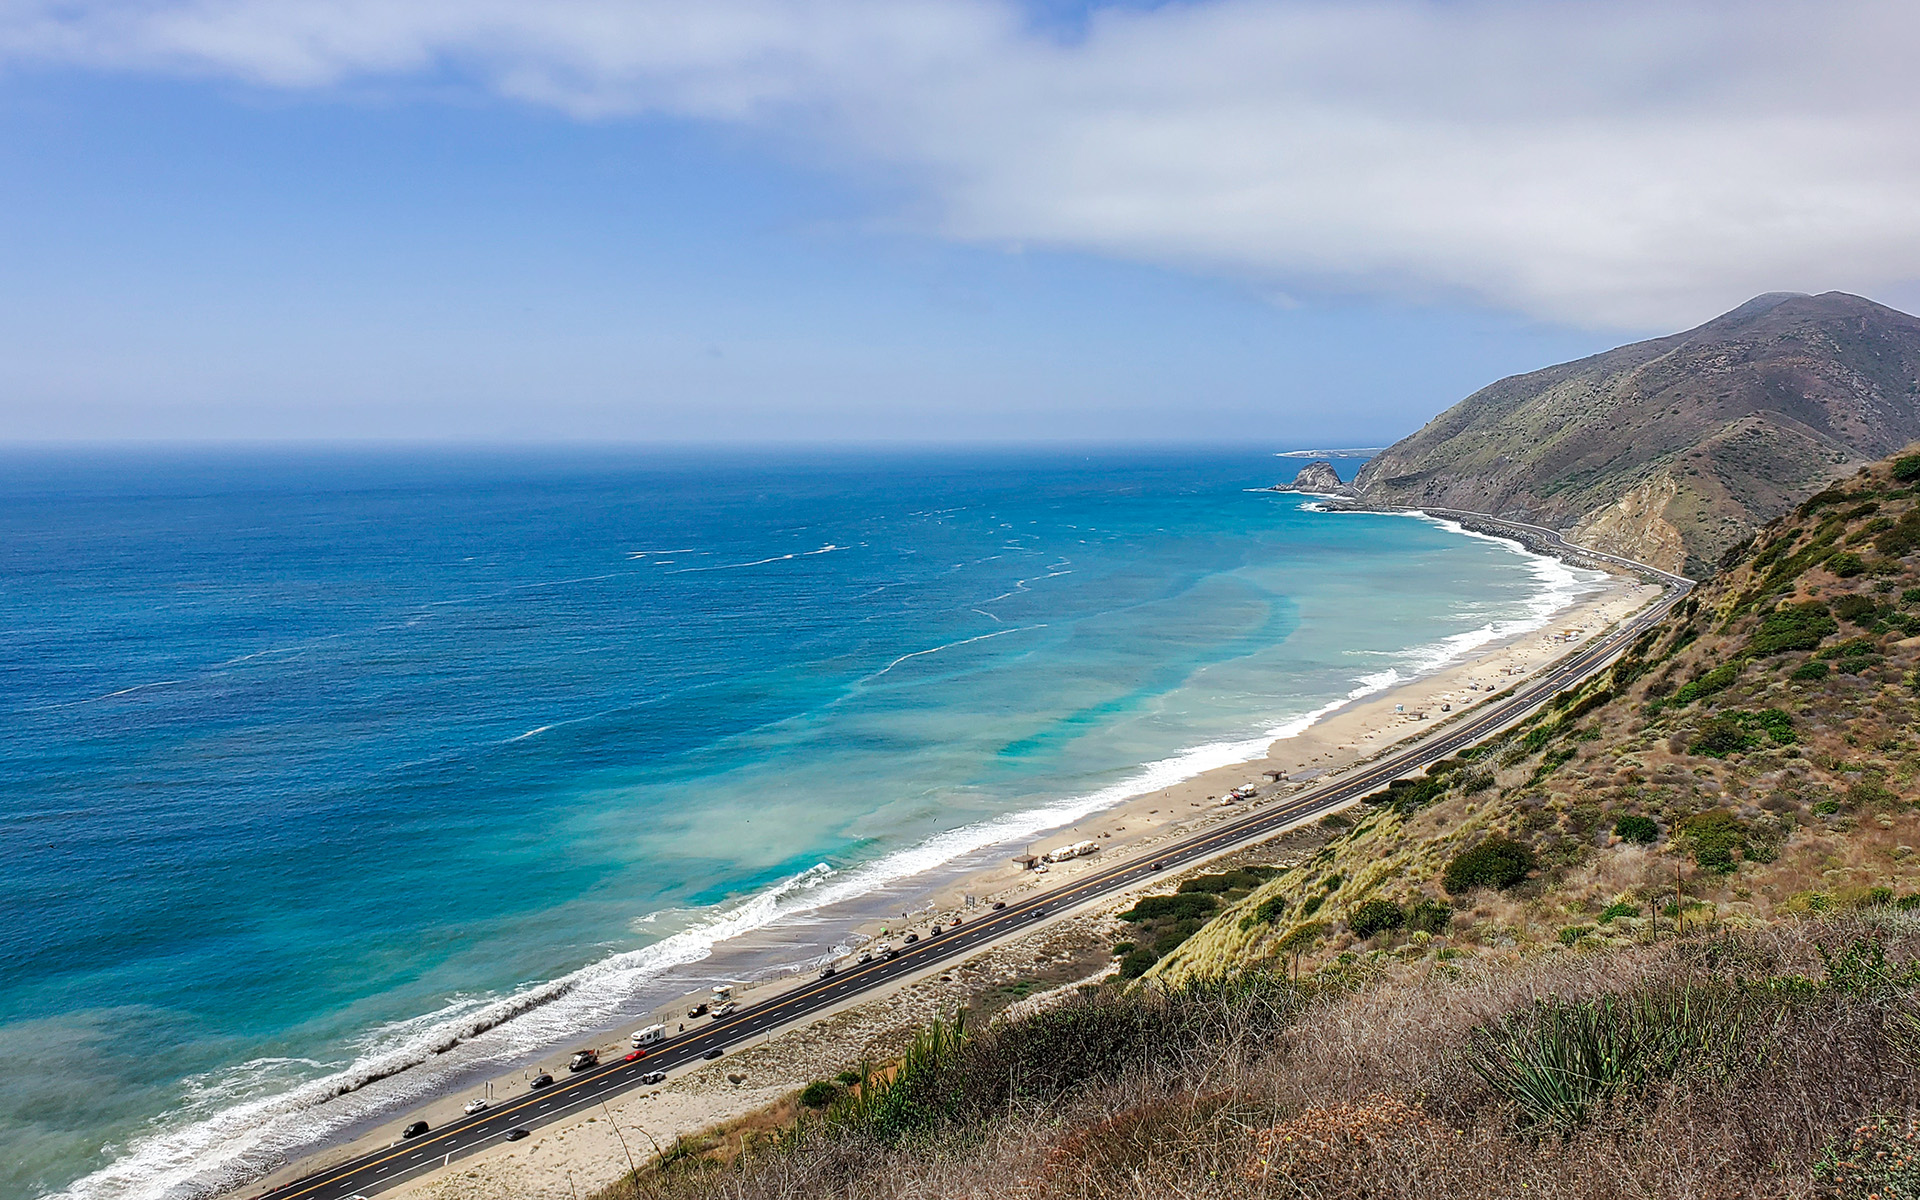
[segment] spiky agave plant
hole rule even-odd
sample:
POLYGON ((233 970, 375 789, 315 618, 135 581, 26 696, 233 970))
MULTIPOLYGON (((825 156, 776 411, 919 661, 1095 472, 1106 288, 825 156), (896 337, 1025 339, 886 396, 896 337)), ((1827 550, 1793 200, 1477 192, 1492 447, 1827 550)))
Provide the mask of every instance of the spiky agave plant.
POLYGON ((1473 1033, 1466 1058, 1474 1071, 1519 1109, 1523 1123, 1531 1126, 1566 1129, 1585 1121, 1596 1104, 1616 1096, 1637 1094, 1653 1081, 1690 1071, 1723 1073, 1739 1060, 1739 1050, 1762 1007, 1779 1001, 1727 987, 1695 985, 1642 990, 1576 1002, 1546 1000, 1473 1033))

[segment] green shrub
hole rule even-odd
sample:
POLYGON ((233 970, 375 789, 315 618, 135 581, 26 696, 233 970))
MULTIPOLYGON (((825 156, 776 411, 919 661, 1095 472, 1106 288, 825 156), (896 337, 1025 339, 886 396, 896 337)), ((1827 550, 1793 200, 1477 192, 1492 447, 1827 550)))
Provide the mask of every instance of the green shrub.
POLYGON ((1521 739, 1521 747, 1530 754, 1541 749, 1554 734, 1556 727, 1551 725, 1542 725, 1528 731, 1521 739))
POLYGON ((1833 615, 1841 620, 1855 623, 1859 623, 1876 612, 1879 605, 1868 595, 1850 594, 1840 598, 1833 603, 1831 610, 1833 615))
POLYGON ((1781 604, 1762 618, 1748 646, 1750 652, 1757 655, 1769 655, 1792 650, 1815 649, 1825 637, 1837 632, 1839 627, 1825 606, 1816 600, 1800 604, 1781 604))
POLYGON ((1419 897, 1406 909, 1406 927, 1412 930, 1436 935, 1445 933, 1451 923, 1453 911, 1448 905, 1427 897, 1419 897))
POLYGON ((1442 885, 1448 893, 1457 895, 1478 888, 1506 889, 1522 881, 1537 864, 1533 852, 1524 845, 1499 835, 1493 835, 1474 847, 1456 856, 1445 869, 1442 885))
POLYGON ((1762 730, 1777 744, 1788 745, 1798 741, 1791 715, 1775 706, 1754 712, 1738 714, 1744 725, 1762 730))
POLYGON ((1920 478, 1920 453, 1896 457, 1891 466, 1892 479, 1902 482, 1910 482, 1920 478))
POLYGON ((1364 939, 1379 933, 1400 929, 1405 924, 1406 914, 1396 903, 1382 898, 1373 898, 1366 901, 1350 911, 1348 918, 1349 927, 1356 937, 1364 939))
POLYGON ((1244 867, 1217 873, 1198 876, 1184 881, 1175 889, 1179 893, 1196 893, 1221 894, 1238 891, 1251 891, 1280 872, 1276 867, 1244 867))
POLYGON ((1131 909, 1118 915, 1121 920, 1136 924, 1160 919, 1195 919, 1211 916, 1221 903, 1215 896, 1205 893, 1182 892, 1174 895, 1149 896, 1141 898, 1131 909))
POLYGON ((836 1082, 845 1087, 851 1087, 863 1081, 860 1071, 849 1069, 841 1072, 834 1077, 836 1082))
POLYGON ((1313 917, 1325 903, 1327 895, 1323 893, 1310 897, 1302 903, 1300 911, 1302 917, 1313 917))
POLYGON ((1598 917, 1598 924, 1605 925, 1616 919, 1624 917, 1637 917, 1641 914, 1639 907, 1631 902, 1620 901, 1608 906, 1598 917))
POLYGON ((815 1109, 824 1109, 833 1103, 840 1093, 840 1088, 834 1082, 823 1080, 815 1080, 804 1087, 799 1094, 799 1102, 805 1107, 815 1109))
POLYGON ((1409 815, 1444 795, 1449 781, 1443 777, 1393 780, 1386 788, 1367 797, 1367 803, 1386 806, 1403 815, 1409 815))
POLYGON ((1158 956, 1149 948, 1136 948, 1128 953, 1121 961, 1117 972, 1121 979, 1134 979, 1144 974, 1158 960, 1158 956))
POLYGON ((1659 831, 1657 823, 1652 819, 1642 815, 1630 814, 1619 817, 1613 828, 1613 833, 1624 841, 1637 844, 1650 844, 1658 839, 1659 831))
POLYGON ((1828 570, 1837 577, 1850 578, 1865 573, 1868 565, 1860 556, 1851 552, 1843 551, 1834 554, 1827 559, 1826 564, 1828 570))
POLYGON ((1809 660, 1798 667, 1790 674, 1789 679, 1800 681, 1818 681, 1826 679, 1830 673, 1830 669, 1826 663, 1815 660, 1809 660))
POLYGON ((1828 799, 1817 802, 1812 805, 1812 812, 1818 815, 1833 815, 1839 811, 1840 805, 1837 800, 1828 799))
POLYGON ((1674 697, 1673 704, 1677 707, 1684 707, 1696 701, 1724 690, 1735 682, 1745 665, 1744 659, 1735 659, 1716 667, 1680 688, 1674 697))
POLYGON ((1731 873, 1735 868, 1734 853, 1744 850, 1746 842, 1746 826, 1725 809, 1712 809, 1686 818, 1678 823, 1677 830, 1689 844, 1696 862, 1702 869, 1718 873, 1731 873))
POLYGON ((1288 903, 1285 897, 1280 895, 1274 895, 1264 900, 1256 907, 1255 915, 1258 920, 1270 924, 1277 923, 1287 910, 1288 903))
POLYGON ((1582 924, 1563 928, 1557 932, 1557 940, 1562 946, 1571 947, 1576 945, 1581 938, 1595 931, 1596 926, 1589 924, 1582 924))
POLYGON ((1701 724, 1689 748, 1691 753, 1718 758, 1723 758, 1730 754, 1752 749, 1758 740, 1737 717, 1730 714, 1721 714, 1709 718, 1701 724))

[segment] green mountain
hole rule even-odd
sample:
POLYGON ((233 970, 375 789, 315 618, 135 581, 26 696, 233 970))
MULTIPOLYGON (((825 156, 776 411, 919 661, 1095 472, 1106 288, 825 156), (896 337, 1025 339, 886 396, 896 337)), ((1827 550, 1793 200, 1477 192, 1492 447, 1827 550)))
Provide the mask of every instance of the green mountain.
POLYGON ((1758 297, 1696 329, 1495 382, 1370 460, 1354 484, 1370 502, 1488 512, 1559 529, 1576 542, 1704 578, 1727 551, 1831 481, 1920 438, 1920 319, 1853 295, 1833 291, 1816 296, 1779 292, 1758 297))

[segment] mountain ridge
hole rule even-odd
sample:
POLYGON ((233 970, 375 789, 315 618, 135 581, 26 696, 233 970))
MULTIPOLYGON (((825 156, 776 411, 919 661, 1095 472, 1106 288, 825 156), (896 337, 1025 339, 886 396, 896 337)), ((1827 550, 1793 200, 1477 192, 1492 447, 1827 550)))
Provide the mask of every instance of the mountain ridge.
POLYGON ((1696 576, 1711 573, 1723 555, 1821 487, 1920 438, 1920 319, 1848 293, 1765 293, 1695 328, 1500 380, 1468 397, 1366 463, 1353 484, 1368 503, 1460 508, 1554 527, 1579 544, 1696 576))

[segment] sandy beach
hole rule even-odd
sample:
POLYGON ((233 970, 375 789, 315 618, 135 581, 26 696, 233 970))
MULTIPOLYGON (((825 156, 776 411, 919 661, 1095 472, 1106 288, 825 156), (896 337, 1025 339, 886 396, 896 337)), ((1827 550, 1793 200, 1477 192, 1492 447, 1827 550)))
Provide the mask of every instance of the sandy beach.
MULTIPOLYGON (((971 1011, 990 1013, 1107 971, 1116 914, 1132 901, 1116 895, 1085 911, 1065 913, 1016 939, 782 1031, 711 1064, 683 1070, 657 1088, 626 1093, 602 1107, 537 1130, 523 1141, 493 1148, 390 1194, 468 1200, 575 1196, 605 1185, 663 1145, 781 1101, 807 1082, 895 1052, 915 1025, 964 1003, 971 1011)), ((1535 673, 1657 598, 1661 588, 1617 574, 1542 628, 1477 648, 1448 665, 1342 707, 1295 735, 1273 742, 1263 757, 1209 771, 1168 787, 1142 794, 1035 841, 1036 853, 1084 840, 1098 843, 1099 853, 1034 871, 1008 859, 943 883, 910 921, 874 920, 857 931, 861 938, 881 938, 1019 895, 1051 889, 1118 857, 1129 857, 1262 803, 1283 799, 1438 727, 1535 673), (1228 793, 1250 784, 1259 794, 1236 801, 1228 793)), ((440 1100, 327 1153, 304 1160, 264 1181, 270 1186, 396 1140, 401 1124, 423 1118, 437 1126, 456 1117, 469 1093, 440 1100)), ((493 1081, 496 1098, 524 1094, 527 1080, 541 1067, 564 1076, 565 1054, 493 1081)), ((741 1001, 755 1003, 797 982, 791 975, 736 989, 741 1001)), ((626 1051, 620 1030, 580 1039, 605 1054, 626 1051)), ((1272 843, 1312 835, 1304 829, 1263 844, 1255 862, 1285 853, 1272 843)), ((670 1020, 689 1002, 681 1000, 658 1011, 670 1020)), ((1161 891, 1174 880, 1161 877, 1148 887, 1161 891)))

